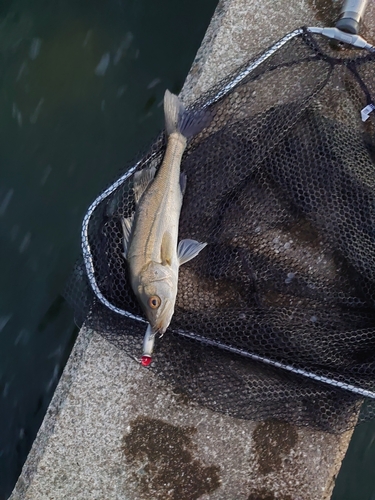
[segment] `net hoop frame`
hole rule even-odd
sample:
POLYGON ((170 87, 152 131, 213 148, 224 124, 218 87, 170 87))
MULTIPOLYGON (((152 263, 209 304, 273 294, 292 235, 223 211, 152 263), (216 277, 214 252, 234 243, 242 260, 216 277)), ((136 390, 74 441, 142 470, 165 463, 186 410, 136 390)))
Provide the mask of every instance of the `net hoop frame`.
MULTIPOLYGON (((118 188, 141 166, 156 157, 156 152, 148 157, 137 162, 96 198, 89 207, 83 219, 81 231, 81 245, 84 263, 88 279, 93 292, 98 300, 111 311, 132 320, 147 324, 147 320, 142 317, 119 308, 108 301, 101 292, 95 277, 95 271, 88 233, 88 229, 91 217, 98 205, 109 196, 118 188)), ((356 394, 365 398, 375 399, 375 392, 305 370, 239 349, 181 329, 175 331, 178 335, 211 346, 227 351, 287 372, 292 373, 329 386, 356 394)), ((336 38, 327 34, 327 30, 340 31, 333 29, 326 29, 319 27, 308 27, 297 29, 287 34, 259 56, 256 60, 252 62, 218 92, 215 96, 204 103, 203 107, 208 107, 216 102, 228 93, 247 76, 288 42, 306 32, 336 38)), ((375 52, 375 47, 369 44, 359 37, 348 37, 362 42, 361 48, 371 52, 375 52)), ((342 40, 347 43, 352 43, 348 40, 342 40)))

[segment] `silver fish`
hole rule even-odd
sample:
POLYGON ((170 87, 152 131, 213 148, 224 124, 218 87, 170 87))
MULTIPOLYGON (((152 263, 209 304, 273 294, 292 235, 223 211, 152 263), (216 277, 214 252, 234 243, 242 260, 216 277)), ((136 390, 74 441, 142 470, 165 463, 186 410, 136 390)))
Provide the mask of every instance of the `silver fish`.
POLYGON ((186 184, 186 175, 180 173, 180 163, 188 138, 201 130, 205 125, 202 115, 189 113, 178 98, 167 90, 164 97, 164 107, 166 131, 168 136, 167 148, 161 165, 157 173, 155 167, 146 168, 134 175, 134 192, 136 207, 135 213, 129 218, 122 219, 124 254, 129 267, 132 287, 145 313, 150 325, 147 331, 148 345, 153 345, 153 337, 155 333, 165 334, 174 312, 177 290, 179 266, 196 257, 206 245, 190 239, 182 240, 177 246, 179 218, 186 184))

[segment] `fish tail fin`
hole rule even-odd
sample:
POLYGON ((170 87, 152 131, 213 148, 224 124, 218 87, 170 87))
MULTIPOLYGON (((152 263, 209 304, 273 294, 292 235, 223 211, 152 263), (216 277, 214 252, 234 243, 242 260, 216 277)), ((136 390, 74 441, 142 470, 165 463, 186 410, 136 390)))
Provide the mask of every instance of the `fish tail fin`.
POLYGON ((197 134, 209 124, 209 115, 206 110, 192 111, 187 110, 177 95, 172 94, 169 90, 166 90, 164 98, 164 105, 165 123, 167 135, 174 133, 181 133, 185 138, 189 138, 197 134))
POLYGON ((168 135, 179 131, 179 124, 180 118, 186 111, 184 106, 176 94, 172 94, 169 90, 166 90, 164 97, 164 105, 165 123, 166 131, 168 135))

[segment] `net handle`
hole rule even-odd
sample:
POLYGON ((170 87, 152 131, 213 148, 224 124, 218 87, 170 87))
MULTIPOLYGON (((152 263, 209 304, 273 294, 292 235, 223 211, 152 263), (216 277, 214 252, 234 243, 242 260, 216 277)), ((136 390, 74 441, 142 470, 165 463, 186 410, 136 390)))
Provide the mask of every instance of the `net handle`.
POLYGON ((345 0, 341 10, 339 18, 335 26, 340 30, 347 33, 354 34, 358 34, 360 22, 362 18, 368 2, 368 0, 345 0))

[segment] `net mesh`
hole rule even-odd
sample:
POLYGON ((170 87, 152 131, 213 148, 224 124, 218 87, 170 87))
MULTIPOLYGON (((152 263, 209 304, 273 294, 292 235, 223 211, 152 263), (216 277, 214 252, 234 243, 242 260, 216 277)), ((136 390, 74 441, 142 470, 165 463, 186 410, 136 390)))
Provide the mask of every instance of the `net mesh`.
MULTIPOLYGON (((375 157, 374 113, 362 123, 360 111, 375 99, 375 54, 334 46, 326 39, 303 31, 243 77, 251 61, 203 96, 193 107, 209 107, 211 124, 189 142, 180 167, 188 179, 180 218, 179 239, 190 238, 209 243, 199 256, 180 268, 178 296, 171 324, 163 338, 157 339, 151 369, 193 399, 210 408, 240 418, 257 419, 276 418, 303 425, 312 425, 331 432, 341 432, 356 423, 363 396, 304 376, 305 372, 369 391, 375 391, 375 157)), ((66 292, 79 320, 94 329, 133 357, 140 358, 146 324, 113 311, 98 299, 89 282, 95 280, 98 290, 112 306, 140 317, 144 316, 130 285, 127 266, 123 256, 121 218, 131 216, 135 207, 131 174, 97 204, 88 221, 87 236, 91 251, 92 268, 88 275, 84 263, 77 264, 66 292)), ((137 165, 137 170, 151 165, 160 166, 167 141, 162 133, 137 165)), ((359 419, 369 418, 375 415, 375 401, 367 397, 359 419)))

